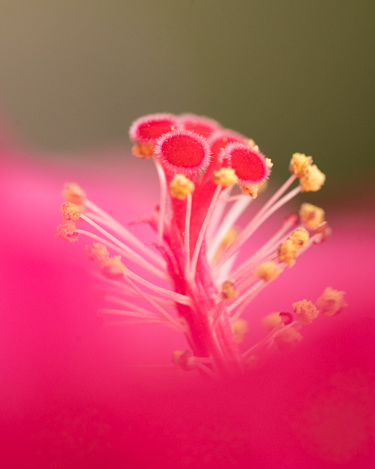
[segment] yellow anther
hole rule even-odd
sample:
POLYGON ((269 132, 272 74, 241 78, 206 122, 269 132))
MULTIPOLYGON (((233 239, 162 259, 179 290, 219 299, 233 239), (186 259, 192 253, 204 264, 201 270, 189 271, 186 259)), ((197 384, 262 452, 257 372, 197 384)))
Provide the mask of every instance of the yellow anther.
POLYGON ((274 312, 272 313, 271 313, 262 319, 262 323, 263 327, 267 330, 271 330, 275 328, 274 327, 281 323, 281 318, 279 313, 278 312, 274 312))
POLYGON ((317 305, 321 313, 327 316, 332 316, 340 312, 347 304, 344 299, 345 292, 332 289, 331 287, 327 287, 321 296, 316 302, 317 305))
POLYGON ((299 250, 298 245, 289 238, 282 242, 281 242, 278 248, 278 261, 286 264, 290 267, 291 267, 295 264, 295 260, 297 256, 299 250))
POLYGON ((287 329, 283 330, 283 329, 275 336, 274 340, 280 351, 288 351, 296 345, 301 341, 303 337, 296 329, 292 327, 288 327, 287 329))
POLYGON ((297 153, 293 153, 289 168, 292 174, 293 174, 298 178, 300 178, 305 174, 312 163, 312 157, 310 156, 306 156, 305 154, 297 153))
POLYGON ((104 277, 109 279, 116 280, 122 278, 126 269, 125 265, 121 261, 121 255, 117 255, 112 257, 108 257, 103 260, 101 264, 101 272, 104 277))
POLYGON ((257 147, 257 146, 254 140, 252 139, 248 139, 247 142, 249 146, 249 147, 253 148, 257 147))
POLYGON ((314 230, 320 225, 324 222, 325 213, 323 209, 308 203, 303 203, 300 208, 299 214, 302 225, 303 224, 310 230, 314 230))
POLYGON ((232 301, 234 299, 238 297, 238 291, 234 288, 234 283, 228 280, 223 283, 222 287, 221 296, 224 300, 228 301, 232 301))
POLYGON ((306 229, 302 228, 298 228, 290 235, 288 239, 292 240, 297 246, 299 250, 300 249, 306 246, 309 240, 309 234, 306 229))
POLYGON ((69 242, 76 242, 78 239, 79 234, 77 233, 76 228, 74 221, 70 220, 67 220, 62 224, 57 227, 57 233, 56 237, 59 239, 69 242))
POLYGON ((64 199, 79 206, 83 204, 84 199, 86 198, 86 194, 78 184, 74 183, 67 183, 66 185, 65 183, 63 190, 62 195, 64 199))
POLYGON ((241 185, 241 189, 244 194, 248 195, 254 199, 256 199, 258 195, 259 187, 260 189, 260 184, 258 184, 254 183, 256 184, 241 185))
POLYGON ((293 303, 293 309, 297 316, 297 323, 303 326, 313 323, 311 322, 317 317, 319 313, 317 309, 311 301, 305 300, 293 303))
POLYGON ((140 143, 138 144, 133 146, 132 149, 132 154, 137 157, 140 158, 145 159, 149 159, 152 157, 154 149, 154 145, 153 144, 145 143, 140 143))
POLYGON ((225 167, 217 171, 214 171, 214 177, 213 179, 215 184, 220 185, 224 187, 229 187, 237 183, 238 179, 233 168, 229 168, 225 167))
POLYGON ((246 320, 242 319, 238 319, 233 323, 232 327, 235 340, 238 343, 242 343, 243 341, 244 334, 247 332, 248 328, 248 323, 246 320))
POLYGON ((195 187, 194 183, 183 174, 176 174, 170 183, 170 195, 175 198, 182 200, 185 200, 188 195, 194 192, 195 187))
POLYGON ((78 221, 80 217, 80 211, 77 205, 73 203, 69 202, 64 203, 61 208, 63 217, 65 220, 78 221))
POLYGON ((272 281, 277 278, 280 273, 281 272, 279 267, 273 262, 265 262, 260 265, 259 266, 256 271, 256 276, 268 283, 272 281))
POLYGON ((100 268, 101 272, 104 277, 109 279, 116 280, 122 278, 126 269, 124 265, 121 261, 121 256, 119 255, 114 256, 110 257, 109 253, 105 245, 98 243, 93 243, 92 247, 88 246, 85 247, 86 253, 88 258, 100 264, 100 268))
POLYGON ((273 163, 271 159, 270 158, 266 158, 265 162, 267 167, 271 169, 273 167, 273 163))
POLYGON ((290 268, 295 264, 295 260, 298 255, 300 249, 306 246, 309 239, 309 235, 306 229, 302 228, 299 228, 293 232, 285 241, 281 242, 278 248, 278 261, 287 264, 290 268))
POLYGON ((243 193, 247 195, 248 195, 254 199, 256 199, 258 195, 262 193, 267 189, 268 185, 268 182, 269 181, 266 180, 262 181, 264 182, 245 185, 241 185, 240 187, 243 193))
POLYGON ((318 169, 316 165, 311 165, 308 169, 306 173, 300 178, 301 192, 307 192, 311 191, 314 192, 318 191, 322 187, 324 183, 326 178, 325 174, 318 169))
POLYGON ((110 257, 109 253, 106 246, 100 243, 93 243, 93 245, 91 246, 85 246, 85 248, 86 254, 89 259, 94 261, 100 264, 106 259, 110 257))

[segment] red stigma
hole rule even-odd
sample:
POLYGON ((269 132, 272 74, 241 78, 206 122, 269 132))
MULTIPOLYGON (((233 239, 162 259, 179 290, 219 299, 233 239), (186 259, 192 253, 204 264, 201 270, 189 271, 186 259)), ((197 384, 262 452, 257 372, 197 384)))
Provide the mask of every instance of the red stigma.
POLYGON ((244 143, 246 140, 246 138, 240 134, 230 130, 223 130, 214 133, 210 138, 209 141, 211 151, 214 156, 218 156, 223 148, 225 148, 228 144, 236 142, 239 143, 244 143))
POLYGON ((149 115, 136 120, 132 125, 130 129, 130 136, 133 141, 144 142, 150 143, 155 142, 158 138, 164 134, 169 132, 177 128, 176 120, 174 116, 169 114, 155 114, 153 115, 149 115))
POLYGON ((242 183, 261 183, 267 176, 269 171, 266 165, 264 156, 259 152, 241 143, 230 143, 223 151, 224 157, 228 158, 229 165, 235 170, 237 176, 242 183))
POLYGON ((180 172, 186 175, 193 175, 200 171, 204 170, 209 162, 210 158, 210 152, 206 140, 196 133, 191 131, 183 130, 170 132, 164 135, 159 139, 155 148, 155 154, 160 157, 166 168, 173 173, 180 172))
POLYGON ((215 121, 211 119, 204 117, 197 116, 192 114, 180 115, 179 122, 185 130, 193 131, 206 138, 207 138, 216 131, 220 128, 220 125, 215 121))

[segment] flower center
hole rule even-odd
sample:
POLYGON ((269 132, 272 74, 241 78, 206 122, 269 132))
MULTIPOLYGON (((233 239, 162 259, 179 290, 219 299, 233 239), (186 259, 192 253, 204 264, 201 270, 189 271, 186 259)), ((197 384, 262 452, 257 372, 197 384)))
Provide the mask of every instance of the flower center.
POLYGON ((297 153, 293 155, 290 165, 291 176, 255 213, 240 231, 234 224, 261 190, 273 164, 264 157, 255 142, 231 130, 222 128, 213 120, 189 114, 174 116, 170 114, 154 114, 137 119, 130 128, 130 136, 134 143, 133 152, 136 156, 154 161, 160 182, 160 202, 153 215, 145 220, 156 233, 153 242, 144 244, 134 234, 88 199, 84 191, 75 184, 65 185, 64 196, 67 201, 62 208, 64 223, 58 227, 58 237, 69 242, 77 242, 79 235, 91 238, 95 243, 86 249, 88 257, 99 265, 102 276, 108 287, 100 313, 104 315, 118 315, 138 321, 168 325, 184 333, 191 351, 176 351, 172 361, 186 371, 195 368, 210 375, 237 372, 251 366, 262 350, 275 345, 281 350, 286 350, 302 339, 299 329, 309 324, 321 313, 332 317, 344 307, 343 293, 329 288, 317 302, 318 310, 312 302, 303 300, 293 304, 294 313, 273 313, 266 318, 265 327, 270 333, 243 353, 238 345, 247 329, 246 321, 240 318, 254 298, 271 282, 276 280, 288 267, 292 267, 299 256, 313 245, 322 243, 330 233, 323 210, 310 204, 302 205, 299 216, 289 216, 275 233, 257 250, 248 256, 241 249, 269 217, 302 191, 316 191, 323 185, 325 177, 312 162, 312 157, 297 153), (289 191, 290 186, 298 179, 300 185, 289 191), (242 192, 235 188, 238 183, 242 192))

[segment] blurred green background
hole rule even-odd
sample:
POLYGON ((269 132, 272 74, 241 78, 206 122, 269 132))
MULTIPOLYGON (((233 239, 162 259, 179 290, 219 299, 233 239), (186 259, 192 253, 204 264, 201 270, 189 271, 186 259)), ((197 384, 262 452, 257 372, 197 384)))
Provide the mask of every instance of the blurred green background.
POLYGON ((317 202, 329 198, 333 204, 358 197, 357 191, 372 186, 374 167, 374 42, 375 2, 371 0, 283 0, 136 0, 2 0, 0 8, 0 104, 4 114, 29 147, 54 152, 76 152, 83 149, 128 143, 127 131, 132 120, 146 113, 163 112, 191 112, 212 117, 228 127, 242 132, 256 141, 263 152, 275 162, 274 175, 281 180, 286 177, 288 160, 294 151, 311 154, 321 169, 327 173, 328 181, 323 191, 312 198, 317 202))

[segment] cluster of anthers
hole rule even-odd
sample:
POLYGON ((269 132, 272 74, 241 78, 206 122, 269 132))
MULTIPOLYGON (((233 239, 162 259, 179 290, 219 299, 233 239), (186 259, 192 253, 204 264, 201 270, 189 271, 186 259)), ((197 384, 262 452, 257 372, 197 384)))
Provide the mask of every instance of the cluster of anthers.
POLYGON ((330 231, 321 208, 306 203, 302 204, 299 213, 288 216, 278 231, 248 258, 240 250, 268 218, 300 192, 320 190, 326 176, 314 165, 310 156, 296 153, 291 157, 290 168, 291 176, 259 209, 241 231, 234 226, 246 208, 264 188, 272 166, 271 160, 263 155, 254 141, 221 126, 211 119, 190 115, 154 114, 135 120, 130 129, 130 138, 134 142, 133 153, 136 157, 153 160, 160 181, 161 197, 154 214, 147 221, 155 233, 155 243, 146 245, 125 227, 90 201, 79 186, 72 183, 65 186, 63 195, 67 202, 62 207, 64 223, 58 227, 58 238, 73 242, 83 235, 95 242, 86 249, 88 257, 99 265, 101 274, 106 283, 105 299, 112 307, 100 309, 100 314, 119 315, 134 318, 130 322, 158 323, 170 326, 185 334, 190 350, 173 352, 173 363, 185 370, 197 369, 210 375, 240 372, 249 367, 259 355, 274 346, 284 350, 302 339, 299 330, 312 322, 319 314, 334 315, 345 306, 342 292, 327 288, 315 303, 305 300, 294 303, 292 313, 272 313, 262 322, 267 332, 264 339, 246 351, 241 351, 240 344, 248 323, 241 317, 255 297, 287 268, 294 265, 296 258, 312 246, 325 240, 330 231), (297 180, 300 184, 288 192, 289 187, 297 180), (236 186, 240 189, 231 195, 236 186))

